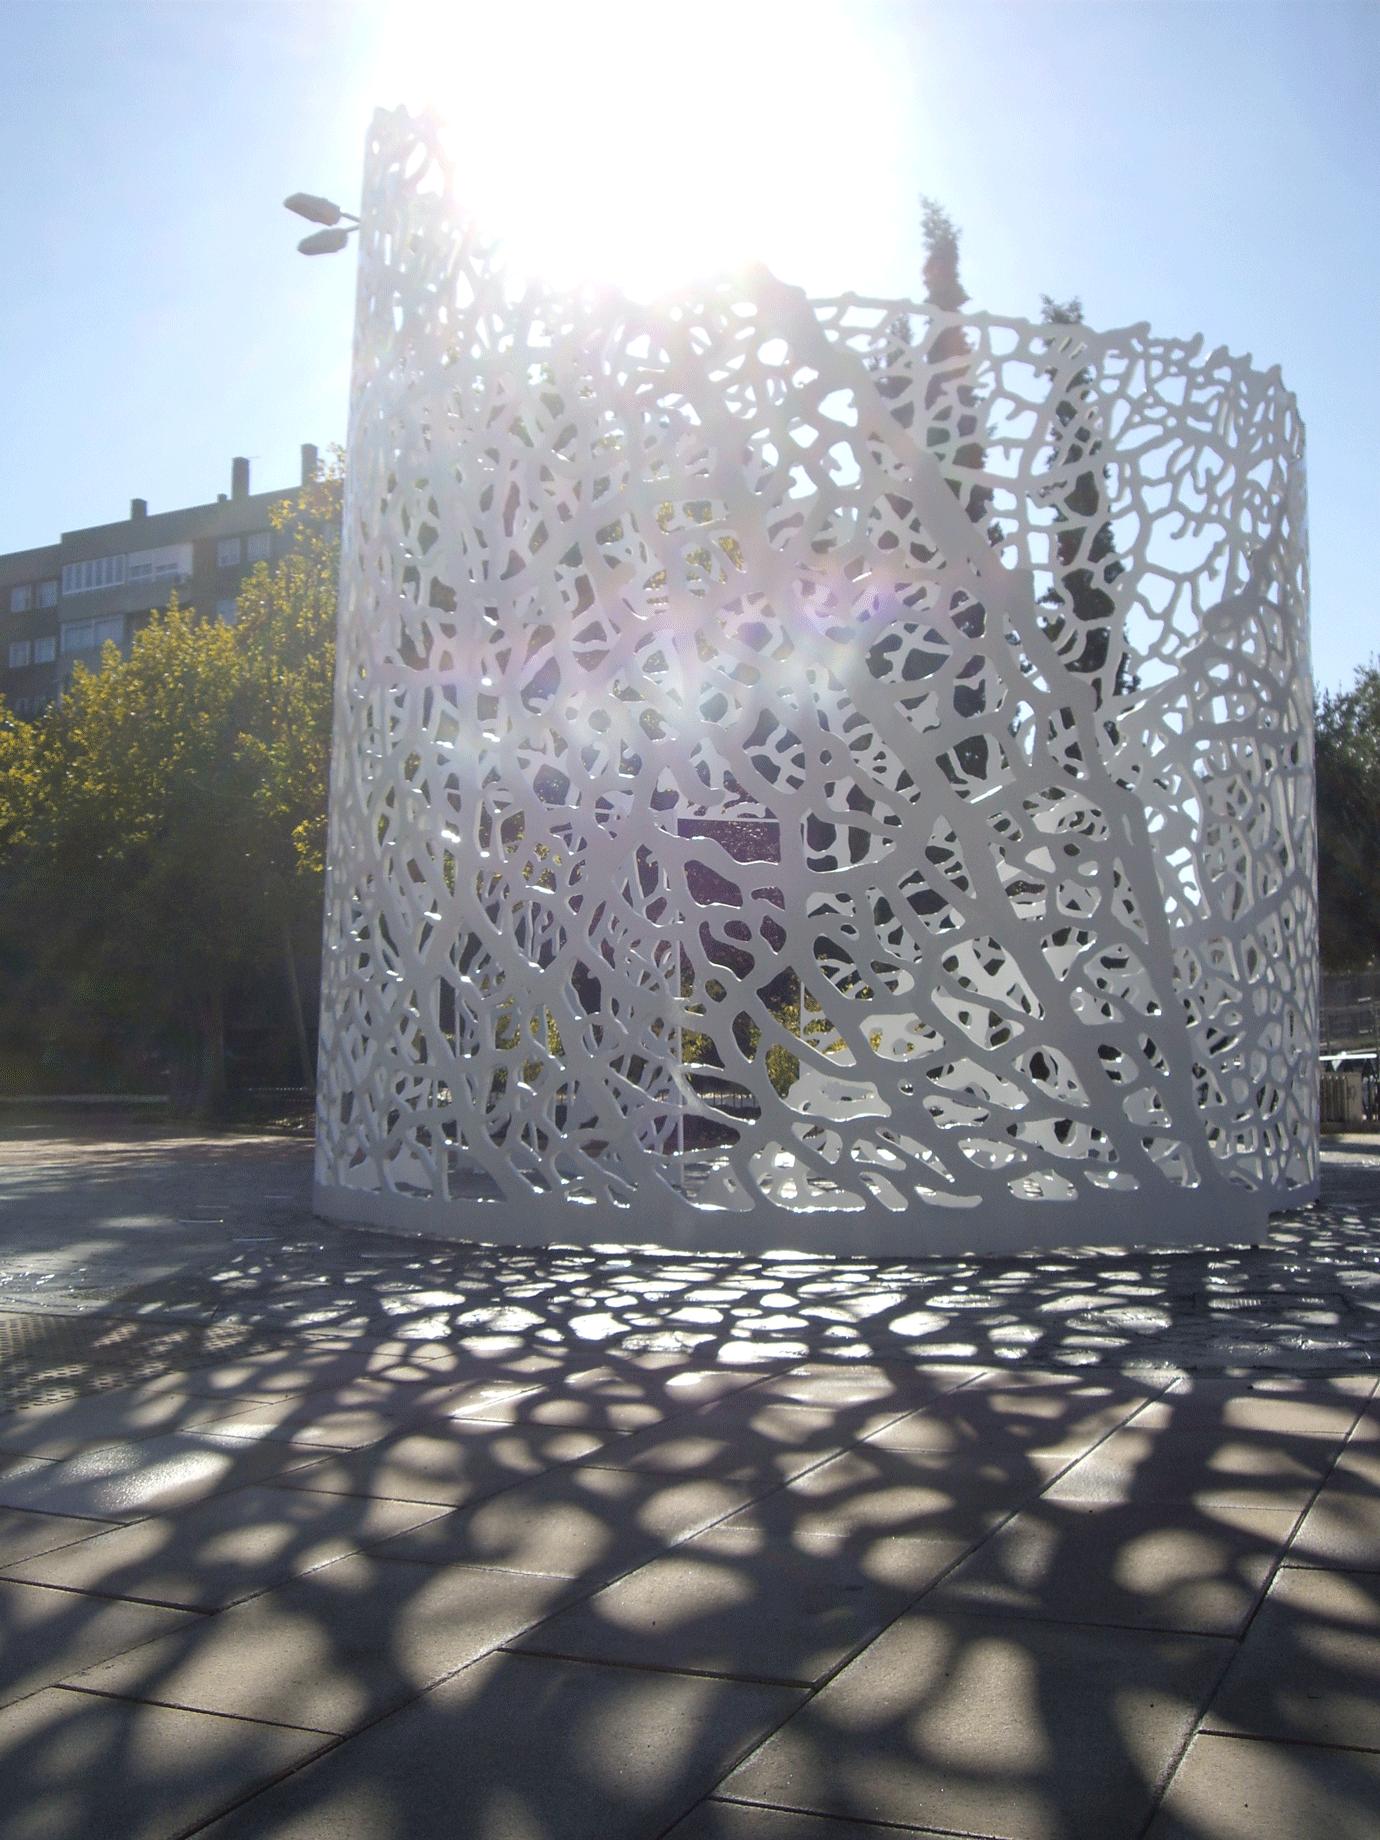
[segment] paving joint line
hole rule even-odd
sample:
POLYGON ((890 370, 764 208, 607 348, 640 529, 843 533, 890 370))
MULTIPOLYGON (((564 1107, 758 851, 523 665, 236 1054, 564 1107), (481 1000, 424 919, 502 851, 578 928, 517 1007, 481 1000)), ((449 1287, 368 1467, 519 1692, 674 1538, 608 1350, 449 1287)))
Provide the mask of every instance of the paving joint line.
POLYGON ((1220 1730, 1206 1727, 1201 1735, 1234 1741, 1286 1747, 1304 1750, 1334 1751, 1349 1754, 1380 1756, 1380 1745, 1345 1744, 1320 1740, 1251 1732, 1220 1730))
POLYGON ((303 1732, 313 1736, 336 1737, 340 1735, 321 1728, 297 1725, 285 1721, 259 1718, 249 1714, 233 1713, 210 1708, 191 1706, 179 1701, 144 1696, 81 1684, 70 1678, 53 1684, 50 1689, 99 1700, 128 1704, 149 1706, 273 1730, 303 1732))
MULTIPOLYGON (((1010 1840, 1009 1836, 1004 1837, 989 1831, 950 1827, 938 1829, 895 1822, 881 1816, 858 1817, 833 1815, 813 1810, 804 1810, 784 1804, 715 1793, 704 1797, 693 1806, 698 1807, 708 1802, 717 1802, 732 1806, 761 1809, 821 1821, 834 1821, 846 1825, 855 1825, 861 1830, 873 1826, 903 1834, 938 1835, 943 1840, 948 1836, 961 1836, 963 1840, 1010 1840)), ((656 1840, 664 1840, 665 1834, 675 1831, 673 1827, 664 1831, 656 1840)), ((682 1815, 676 1818, 682 1821, 686 1816, 682 1815)))

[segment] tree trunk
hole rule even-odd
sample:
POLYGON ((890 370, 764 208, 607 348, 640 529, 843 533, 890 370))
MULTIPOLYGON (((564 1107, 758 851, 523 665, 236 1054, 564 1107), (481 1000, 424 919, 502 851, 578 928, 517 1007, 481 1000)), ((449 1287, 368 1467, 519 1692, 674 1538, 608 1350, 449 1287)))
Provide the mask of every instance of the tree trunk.
POLYGON ((310 1056, 299 987, 288 922, 285 916, 282 922, 283 951, 297 1038, 304 1088, 314 1091, 316 1082, 310 1056))
POLYGON ((217 988, 197 998, 197 1016, 201 1042, 201 1064, 196 1106, 197 1116, 213 1117, 223 1110, 226 1088, 224 1024, 222 992, 217 988))

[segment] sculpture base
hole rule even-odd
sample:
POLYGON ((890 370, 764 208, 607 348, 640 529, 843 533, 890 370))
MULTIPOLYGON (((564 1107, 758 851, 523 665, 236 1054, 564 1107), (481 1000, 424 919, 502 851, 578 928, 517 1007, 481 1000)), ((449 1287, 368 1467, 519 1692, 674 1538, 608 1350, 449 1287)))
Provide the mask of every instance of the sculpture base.
MULTIPOLYGON (((530 1208, 504 1201, 440 1200, 352 1190, 317 1182, 313 1188, 313 1212, 326 1220, 495 1246, 653 1244, 684 1252, 736 1252, 751 1256, 781 1250, 846 1257, 901 1258, 1009 1255, 1071 1247, 1176 1248, 1254 1244, 1267 1233, 1272 1202, 1277 1212, 1284 1196, 1244 1191, 1206 1207, 1189 1194, 1177 1205, 1156 1194, 1095 1195, 1070 1203, 1026 1204, 1017 1215, 981 1209, 929 1209, 922 1243, 917 1245, 914 1216, 877 1211, 700 1210, 667 1196, 660 1211, 562 1203, 558 1211, 535 1201, 530 1208)), ((1289 1194, 1288 1207, 1304 1207, 1319 1197, 1316 1182, 1289 1194)))

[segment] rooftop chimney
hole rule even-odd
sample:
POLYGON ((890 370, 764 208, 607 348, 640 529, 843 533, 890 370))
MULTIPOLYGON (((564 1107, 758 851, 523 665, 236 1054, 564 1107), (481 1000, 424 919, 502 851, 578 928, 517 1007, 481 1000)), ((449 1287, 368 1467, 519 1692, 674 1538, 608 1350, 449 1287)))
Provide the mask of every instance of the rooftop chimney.
POLYGON ((232 461, 232 475, 231 496, 234 501, 249 497, 249 475, 250 463, 248 457, 235 457, 232 461))
POLYGON ((303 443, 301 447, 301 482, 304 486, 313 482, 316 478, 318 463, 318 450, 315 444, 303 443))
POLYGON ((147 501, 142 498, 132 498, 130 506, 130 521, 141 521, 147 517, 148 508, 147 501))

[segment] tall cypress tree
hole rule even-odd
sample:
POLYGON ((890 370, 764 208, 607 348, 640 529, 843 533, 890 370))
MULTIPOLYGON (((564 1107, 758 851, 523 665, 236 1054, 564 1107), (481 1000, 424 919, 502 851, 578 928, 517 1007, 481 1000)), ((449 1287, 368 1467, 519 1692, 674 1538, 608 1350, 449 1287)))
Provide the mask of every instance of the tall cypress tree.
MULTIPOLYGON (((1126 568, 1116 557, 1114 532, 1110 520, 1103 520, 1084 549, 1089 521, 1096 516, 1101 502, 1095 466, 1078 471, 1073 484, 1058 500, 1057 558, 1059 586, 1048 591, 1044 602, 1060 612, 1047 623, 1047 633, 1069 657, 1067 669, 1095 677, 1099 704, 1102 699, 1102 681, 1109 655, 1115 604, 1106 589, 1126 568)), ((1092 460, 1102 446, 1089 412, 1090 372, 1080 368, 1053 410, 1062 435, 1064 465, 1092 460)), ((1061 303, 1046 294, 1041 296, 1044 321, 1052 327, 1076 328, 1083 324, 1083 305, 1078 296, 1061 303)), ((1136 687, 1125 649, 1118 655, 1113 695, 1129 694, 1136 687)))
MULTIPOLYGON (((942 328, 931 340, 926 354, 933 371, 926 391, 926 409, 930 416, 928 441, 946 466, 981 472, 985 464, 985 449, 977 437, 982 399, 971 377, 971 344, 968 332, 960 325, 942 328), (939 407, 946 392, 954 398, 952 411, 939 407)), ((960 312, 969 299, 959 275, 959 245, 961 233, 948 212, 932 196, 920 195, 922 237, 926 252, 923 274, 926 289, 925 304, 947 314, 960 312)), ((975 484, 968 491, 965 510, 975 524, 987 518, 993 501, 992 489, 975 484)), ((964 497, 960 481, 948 480, 961 503, 964 497)))

